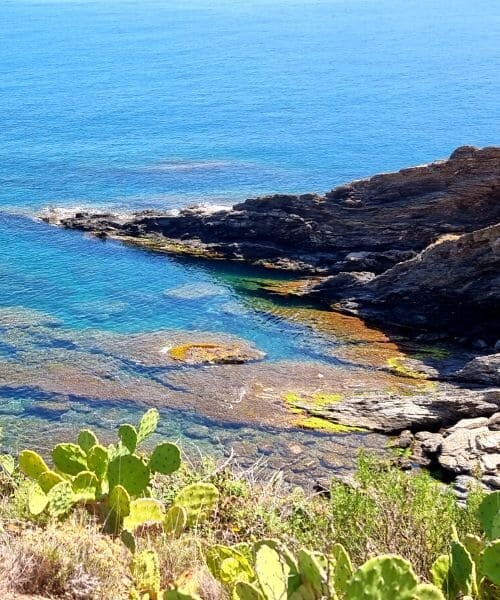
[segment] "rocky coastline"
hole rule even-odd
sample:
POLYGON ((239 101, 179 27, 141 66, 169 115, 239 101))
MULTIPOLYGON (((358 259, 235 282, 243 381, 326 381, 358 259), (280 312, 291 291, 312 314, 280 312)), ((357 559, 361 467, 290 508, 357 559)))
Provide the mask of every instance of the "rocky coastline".
MULTIPOLYGON (((410 451, 414 461, 427 465, 438 465, 458 478, 479 474, 483 485, 500 489, 500 433, 499 429, 500 383, 500 147, 477 148, 466 146, 456 149, 448 159, 344 184, 325 194, 281 195, 250 199, 229 208, 192 207, 179 211, 154 212, 150 211, 121 215, 108 213, 49 211, 41 217, 48 223, 122 241, 156 251, 204 259, 240 261, 254 265, 297 273, 297 281, 266 290, 270 293, 301 296, 313 300, 338 313, 360 317, 384 329, 401 328, 411 339, 423 342, 441 340, 463 344, 462 361, 391 358, 386 366, 418 384, 415 393, 365 393, 319 405, 303 397, 293 399, 294 409, 347 428, 354 424, 373 431, 402 435, 395 444, 410 451)), ((388 333, 391 342, 399 338, 388 333)))

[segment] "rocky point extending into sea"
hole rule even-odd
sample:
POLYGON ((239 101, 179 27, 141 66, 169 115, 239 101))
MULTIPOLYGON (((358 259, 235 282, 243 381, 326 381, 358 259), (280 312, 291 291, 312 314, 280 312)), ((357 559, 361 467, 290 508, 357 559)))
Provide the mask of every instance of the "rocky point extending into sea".
MULTIPOLYGON (((237 261, 297 273, 297 281, 265 286, 264 292, 312 299, 342 318, 360 317, 376 327, 383 339, 373 340, 383 347, 384 361, 371 364, 378 373, 393 373, 415 386, 411 392, 397 388, 355 389, 336 397, 324 395, 319 399, 308 393, 289 395, 284 400, 298 412, 339 427, 359 427, 367 430, 400 435, 397 445, 412 448, 414 459, 425 465, 439 465, 457 477, 458 487, 465 489, 469 476, 480 472, 483 485, 500 489, 500 147, 463 147, 456 149, 448 159, 344 184, 325 194, 279 195, 250 199, 231 207, 194 207, 176 211, 144 211, 125 215, 51 210, 41 217, 48 223, 92 233, 101 238, 114 238, 156 251, 204 259, 237 261), (440 341, 447 351, 407 353, 408 346, 440 341)), ((352 353, 348 344, 343 358, 359 365, 364 359, 358 343, 352 353)))

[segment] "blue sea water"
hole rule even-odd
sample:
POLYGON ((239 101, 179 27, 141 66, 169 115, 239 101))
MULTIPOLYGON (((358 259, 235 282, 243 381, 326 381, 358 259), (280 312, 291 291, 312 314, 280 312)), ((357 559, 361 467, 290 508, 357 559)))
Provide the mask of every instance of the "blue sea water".
MULTIPOLYGON (((180 261, 54 229, 29 218, 48 206, 87 206, 129 210, 178 207, 198 202, 229 203, 263 193, 323 191, 348 180, 445 157, 459 144, 492 145, 499 141, 500 4, 493 0, 172 0, 31 0, 2 0, 0 8, 0 308, 33 309, 60 320, 66 329, 130 333, 174 329, 230 333, 248 340, 268 353, 268 360, 333 360, 328 342, 303 327, 260 311, 237 282, 258 276, 243 269, 180 261), (218 293, 190 300, 168 292, 191 284, 217 286, 218 293)), ((26 420, 32 413, 33 389, 12 400, 12 389, 1 392, 26 420)), ((0 356, 12 360, 13 348, 3 339, 0 356)))

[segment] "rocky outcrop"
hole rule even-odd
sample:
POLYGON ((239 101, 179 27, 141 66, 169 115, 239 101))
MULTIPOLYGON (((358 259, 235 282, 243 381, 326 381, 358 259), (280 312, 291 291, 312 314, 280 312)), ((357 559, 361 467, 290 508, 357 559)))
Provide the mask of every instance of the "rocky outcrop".
POLYGON ((500 385, 500 353, 496 354, 476 357, 472 360, 464 365, 464 367, 458 371, 457 376, 460 381, 483 383, 489 385, 500 385))
POLYGON ((499 297, 500 147, 478 149, 466 146, 454 151, 449 159, 356 181, 340 186, 325 194, 281 195, 250 199, 231 208, 199 207, 160 213, 149 211, 127 215, 51 212, 42 217, 48 222, 93 233, 101 237, 111 236, 159 251, 210 258, 239 260, 263 266, 325 276, 324 282, 312 287, 312 295, 342 310, 351 311, 378 320, 427 329, 470 329, 474 336, 487 331, 493 344, 492 331, 498 331, 499 297))
POLYGON ((491 489, 500 489, 500 413, 496 412, 488 418, 484 417, 463 419, 451 427, 443 430, 439 433, 419 432, 415 437, 413 448, 414 453, 421 463, 427 465, 433 462, 458 478, 458 492, 466 495, 468 484, 475 485, 479 479, 484 487, 491 489))
POLYGON ((489 337, 493 344, 500 330, 500 223, 490 227, 459 236, 448 236, 432 244, 412 259, 399 263, 382 274, 370 279, 361 279, 351 274, 334 276, 319 284, 312 292, 330 302, 338 302, 337 306, 360 315, 398 324, 427 328, 452 330, 458 334, 471 332, 489 337))

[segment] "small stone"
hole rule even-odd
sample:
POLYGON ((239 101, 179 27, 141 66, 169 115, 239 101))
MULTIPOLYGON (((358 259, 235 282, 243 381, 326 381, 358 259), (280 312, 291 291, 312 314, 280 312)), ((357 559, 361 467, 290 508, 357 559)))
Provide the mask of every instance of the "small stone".
POLYGON ((496 476, 490 475, 486 475, 482 477, 481 481, 488 486, 493 489, 500 489, 500 475, 496 476))
POLYGON ((410 447, 413 441, 413 435, 410 430, 403 430, 400 435, 394 443, 394 447, 405 449, 410 447))
POLYGON ((476 441, 477 447, 481 450, 485 452, 491 453, 496 452, 500 450, 500 430, 495 432, 487 433, 477 436, 476 441))
POLYGON ((481 427, 488 426, 488 417, 475 417, 477 418, 466 419, 462 419, 453 426, 447 429, 445 433, 447 435, 451 434, 459 429, 469 429, 469 430, 481 427))
POLYGON ((426 439, 422 441, 421 446, 423 450, 426 454, 436 454, 441 448, 444 439, 442 435, 435 433, 429 435, 426 439))
POLYGON ((495 431, 500 431, 500 412, 498 412, 494 414, 488 419, 488 426, 490 430, 495 431))
POLYGON ((480 460, 482 469, 485 473, 490 474, 497 475, 500 471, 500 456, 499 452, 494 454, 486 454, 482 455, 480 460))
POLYGON ((303 452, 303 448, 299 445, 297 444, 296 444, 289 446, 289 448, 288 448, 291 454, 296 455, 298 455, 302 453, 303 452))

